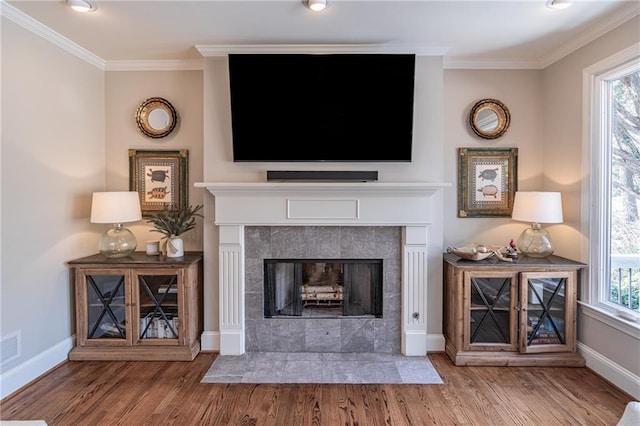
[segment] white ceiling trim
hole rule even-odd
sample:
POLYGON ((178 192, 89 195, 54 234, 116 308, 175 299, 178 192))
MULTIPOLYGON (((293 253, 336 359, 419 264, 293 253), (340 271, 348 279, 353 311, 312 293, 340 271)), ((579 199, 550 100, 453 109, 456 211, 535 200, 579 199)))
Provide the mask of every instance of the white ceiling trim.
POLYGON ((592 30, 572 40, 555 51, 541 58, 539 68, 545 68, 589 43, 631 19, 640 14, 640 2, 632 2, 628 7, 623 9, 616 15, 610 19, 592 27, 592 30))
POLYGON ((443 60, 443 65, 444 69, 538 69, 542 68, 539 61, 533 61, 517 59, 500 59, 454 58, 449 59, 445 57, 443 60))
POLYGON ((194 59, 192 60, 161 60, 127 61, 107 61, 105 71, 199 71, 203 70, 203 59, 194 59))
POLYGON ((52 30, 38 21, 25 14, 14 7, 0 0, 0 15, 3 16, 17 24, 50 42, 90 64, 104 71, 106 62, 103 59, 78 45, 69 39, 52 30))
POLYGON ((270 44, 260 45, 196 45, 195 47, 203 57, 220 56, 231 54, 322 54, 339 53, 343 54, 350 53, 356 54, 363 53, 413 54, 427 56, 444 56, 449 48, 440 46, 427 46, 395 44, 280 44, 274 45, 270 44))

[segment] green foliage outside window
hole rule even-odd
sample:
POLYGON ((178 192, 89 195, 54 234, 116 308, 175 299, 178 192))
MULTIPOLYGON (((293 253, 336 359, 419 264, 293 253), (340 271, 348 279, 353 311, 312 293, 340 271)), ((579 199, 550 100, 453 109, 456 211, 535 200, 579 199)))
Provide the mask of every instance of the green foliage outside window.
POLYGON ((627 258, 627 263, 640 255, 640 90, 640 71, 636 71, 612 82, 612 105, 611 180, 611 211, 610 248, 612 256, 609 301, 637 311, 640 310, 640 268, 616 265, 616 254, 627 258))

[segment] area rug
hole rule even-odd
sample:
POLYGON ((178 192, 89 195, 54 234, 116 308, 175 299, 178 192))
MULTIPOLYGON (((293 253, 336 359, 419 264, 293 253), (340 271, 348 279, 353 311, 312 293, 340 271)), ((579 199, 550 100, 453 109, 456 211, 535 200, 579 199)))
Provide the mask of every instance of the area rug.
POLYGON ((359 353, 295 353, 273 352, 252 352, 237 356, 218 356, 200 382, 205 383, 270 383, 275 384, 298 383, 331 384, 443 384, 442 380, 427 357, 408 357, 401 354, 359 353))

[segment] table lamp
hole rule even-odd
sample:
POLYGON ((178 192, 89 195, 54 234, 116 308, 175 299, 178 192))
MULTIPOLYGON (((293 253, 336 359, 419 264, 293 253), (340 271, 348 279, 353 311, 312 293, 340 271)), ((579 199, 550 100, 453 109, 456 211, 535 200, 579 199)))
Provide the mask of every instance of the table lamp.
POLYGON ((138 192, 134 191, 128 191, 124 192, 93 192, 91 212, 91 223, 110 223, 114 226, 107 230, 102 236, 99 242, 99 252, 108 258, 117 258, 126 257, 135 251, 137 244, 137 240, 131 231, 123 227, 122 223, 138 221, 142 219, 141 214, 140 202, 138 192))
POLYGON ((511 216, 513 220, 531 222, 531 227, 524 230, 517 240, 517 246, 524 256, 539 258, 543 258, 551 255, 554 251, 549 233, 541 227, 540 223, 563 223, 563 218, 561 196, 560 192, 517 191, 515 194, 514 204, 511 216))

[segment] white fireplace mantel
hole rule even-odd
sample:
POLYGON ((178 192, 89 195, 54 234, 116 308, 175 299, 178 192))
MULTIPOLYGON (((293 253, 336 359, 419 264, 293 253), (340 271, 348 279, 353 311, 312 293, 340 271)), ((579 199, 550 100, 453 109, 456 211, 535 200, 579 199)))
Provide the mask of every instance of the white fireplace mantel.
POLYGON ((195 183, 196 187, 206 188, 215 198, 215 223, 219 228, 219 277, 220 355, 238 355, 245 352, 244 277, 244 226, 403 226, 402 257, 402 312, 401 349, 403 354, 422 356, 427 352, 427 245, 441 245, 441 242, 430 241, 428 231, 434 219, 438 220, 442 216, 433 209, 442 209, 442 201, 434 202, 434 195, 443 188, 452 186, 448 183, 387 182, 274 182, 246 183, 213 182, 195 183))
POLYGON ((215 196, 215 225, 336 225, 351 226, 356 225, 381 226, 428 225, 431 219, 429 198, 438 191, 451 184, 436 183, 354 182, 274 182, 252 183, 196 183, 195 186, 205 188, 215 196))

